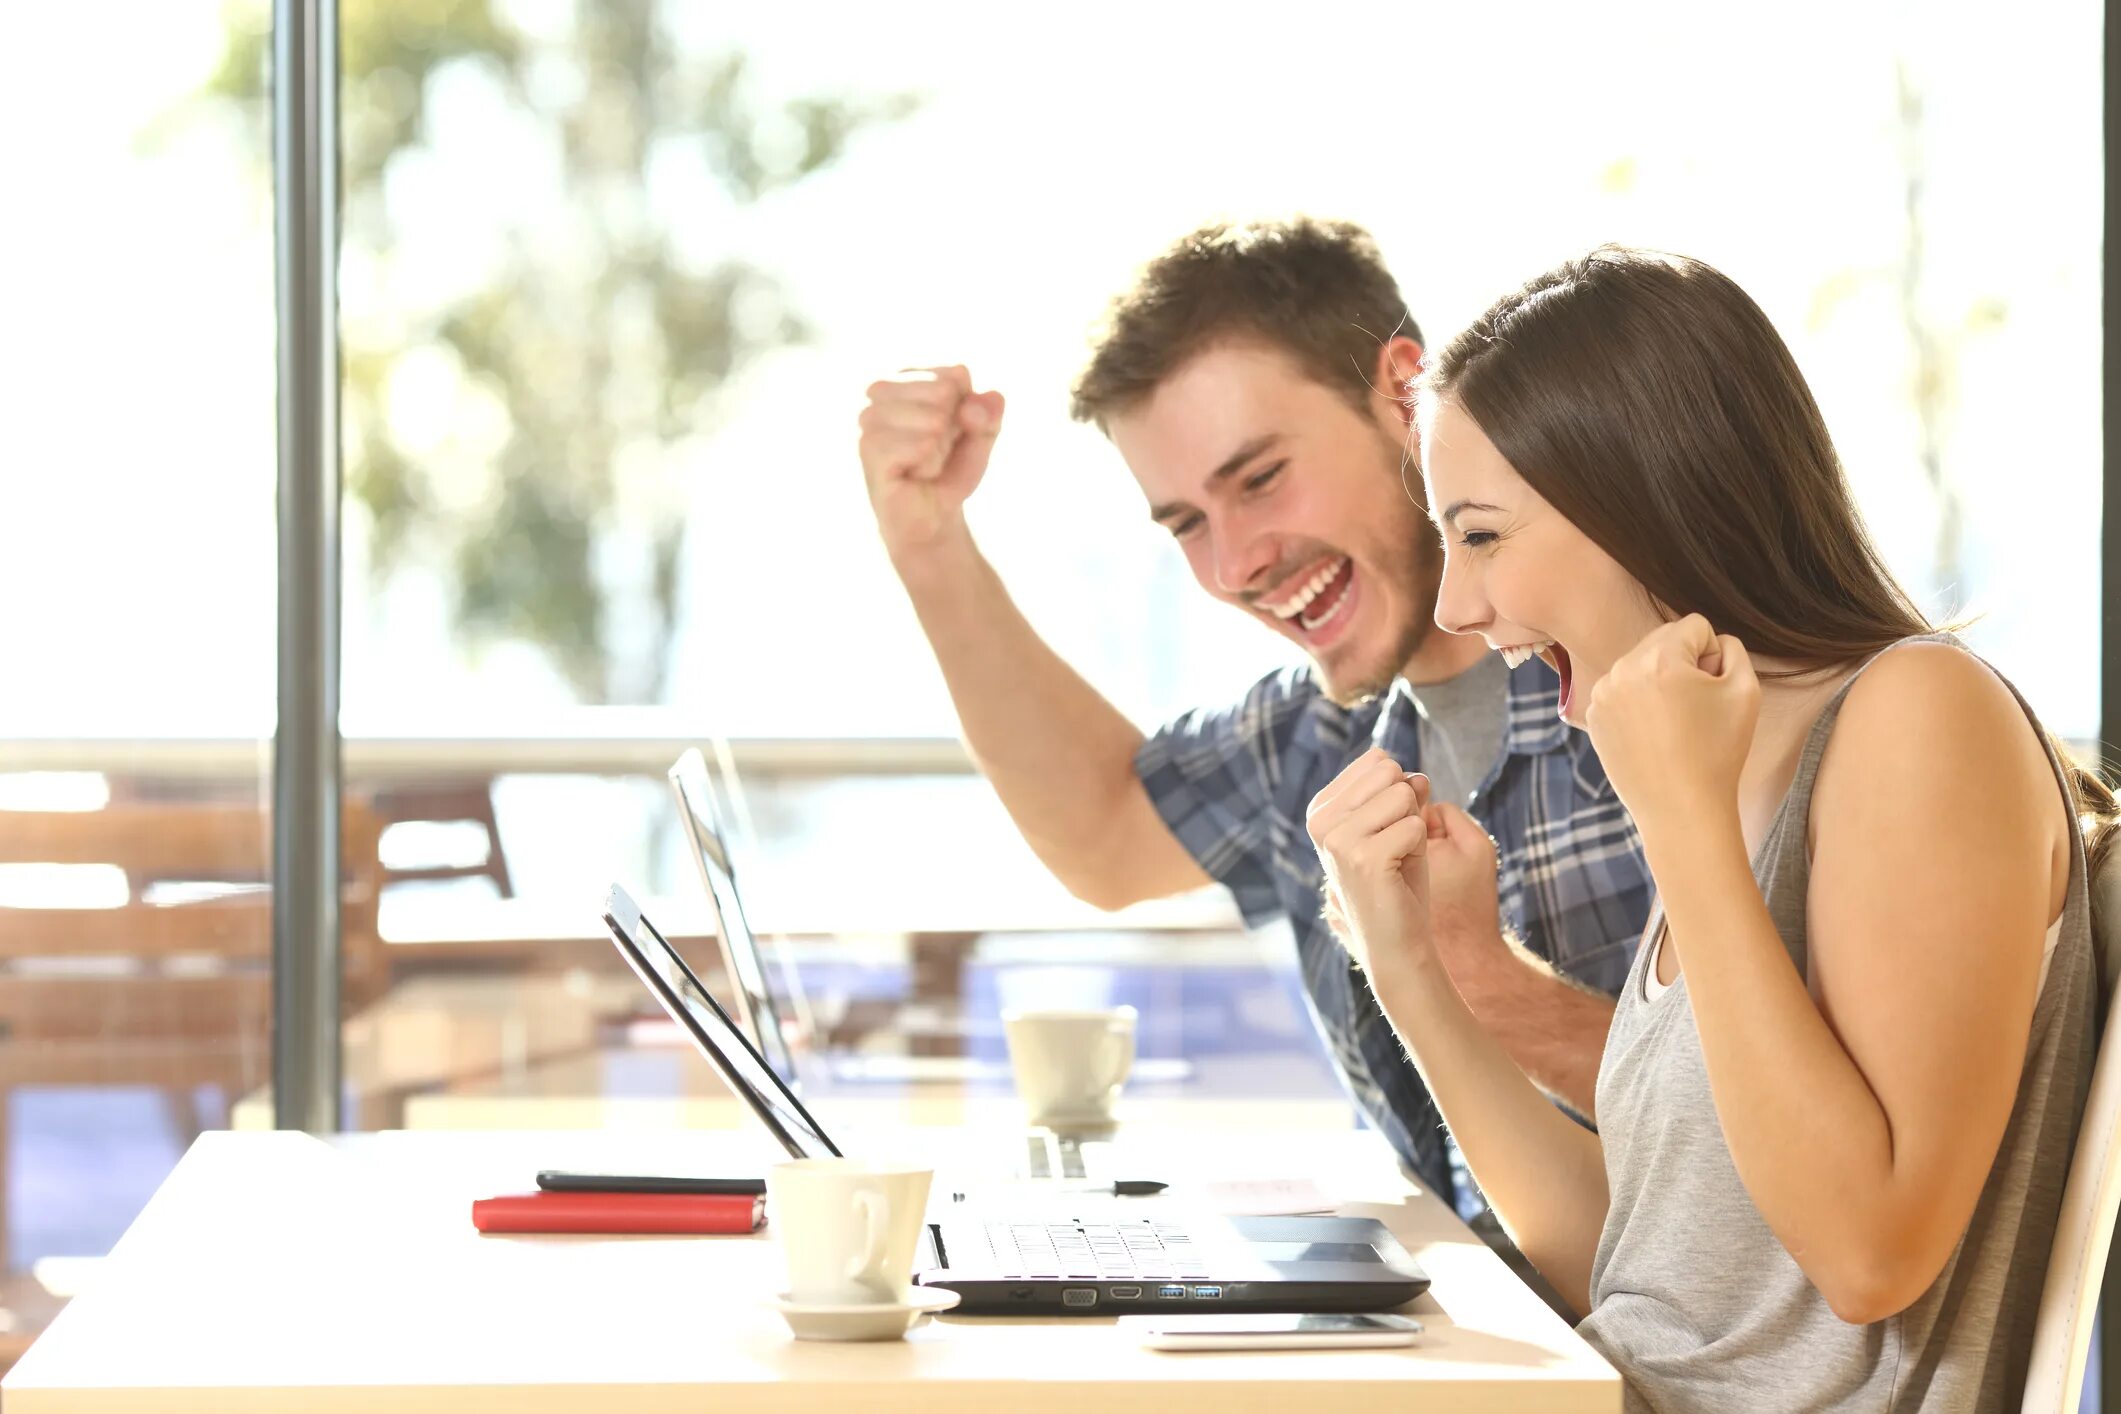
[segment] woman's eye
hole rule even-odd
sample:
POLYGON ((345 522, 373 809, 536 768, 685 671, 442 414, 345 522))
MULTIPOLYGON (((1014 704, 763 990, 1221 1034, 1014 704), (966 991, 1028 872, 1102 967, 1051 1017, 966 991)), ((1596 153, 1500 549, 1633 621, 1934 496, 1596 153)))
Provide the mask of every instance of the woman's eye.
POLYGON ((1494 542, 1499 538, 1495 532, 1475 531, 1468 531, 1461 536, 1461 544, 1467 548, 1481 548, 1494 542))
POLYGON ((1263 489, 1274 481, 1287 465, 1286 459, 1275 464, 1247 479, 1243 487, 1249 492, 1263 489))

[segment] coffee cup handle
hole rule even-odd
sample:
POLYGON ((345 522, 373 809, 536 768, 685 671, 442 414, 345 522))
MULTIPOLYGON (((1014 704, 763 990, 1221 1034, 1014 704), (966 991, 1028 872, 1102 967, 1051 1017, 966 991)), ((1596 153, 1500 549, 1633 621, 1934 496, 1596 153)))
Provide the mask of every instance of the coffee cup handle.
POLYGON ((855 1205, 864 1212, 866 1233, 860 1254, 848 1259, 845 1274, 848 1280, 863 1280, 882 1266, 886 1233, 886 1207, 883 1195, 874 1191, 862 1190, 852 1194, 855 1205))
POLYGON ((1123 1083, 1130 1065, 1131 1033, 1129 1028, 1115 1024, 1106 1031, 1103 1040, 1105 1059, 1101 1089, 1110 1090, 1123 1083))

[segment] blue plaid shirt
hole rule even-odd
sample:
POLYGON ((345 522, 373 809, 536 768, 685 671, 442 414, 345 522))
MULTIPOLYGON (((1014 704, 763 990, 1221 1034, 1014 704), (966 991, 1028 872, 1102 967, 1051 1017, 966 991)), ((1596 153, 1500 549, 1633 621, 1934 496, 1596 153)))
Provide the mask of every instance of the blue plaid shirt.
MULTIPOLYGON (((1305 830, 1305 812, 1316 793, 1374 744, 1409 770, 1420 770, 1418 710, 1403 680, 1383 697, 1349 710, 1326 699, 1307 666, 1282 670, 1258 682, 1236 706, 1191 712, 1147 739, 1136 756, 1136 770, 1165 821, 1206 872, 1229 888, 1250 927, 1285 916, 1293 927, 1310 1007, 1351 1097, 1423 1182, 1440 1195, 1454 1192, 1441 1118, 1364 979, 1322 920, 1323 868, 1305 830)), ((1640 841, 1586 735, 1558 718, 1559 679, 1535 658, 1510 673, 1504 750, 1475 791, 1469 811, 1498 842, 1500 903, 1504 923, 1528 948, 1576 980, 1612 995, 1622 986, 1648 913, 1651 887, 1640 841)))

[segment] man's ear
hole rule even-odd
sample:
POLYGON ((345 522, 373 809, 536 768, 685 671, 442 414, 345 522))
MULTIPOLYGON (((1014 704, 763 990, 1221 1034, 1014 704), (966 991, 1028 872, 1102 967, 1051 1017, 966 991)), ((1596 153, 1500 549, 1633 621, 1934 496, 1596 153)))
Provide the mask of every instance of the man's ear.
POLYGON ((1404 336, 1396 336, 1381 345, 1371 383, 1377 394, 1390 400, 1403 424, 1411 426, 1414 419, 1414 404, 1410 385, 1420 372, 1424 351, 1419 342, 1404 336))

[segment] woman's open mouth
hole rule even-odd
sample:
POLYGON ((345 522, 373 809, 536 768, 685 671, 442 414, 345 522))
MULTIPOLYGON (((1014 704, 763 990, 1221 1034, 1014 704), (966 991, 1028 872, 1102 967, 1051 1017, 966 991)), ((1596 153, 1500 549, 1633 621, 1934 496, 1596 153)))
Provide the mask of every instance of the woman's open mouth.
POLYGON ((1566 719, 1572 702, 1573 676, 1571 661, 1567 651, 1557 643, 1550 643, 1538 654, 1557 674, 1560 680, 1559 715, 1566 719))
POLYGON ((1507 668, 1513 671, 1536 656, 1556 673, 1560 680, 1559 712, 1565 718, 1572 699, 1573 681, 1572 665, 1568 653, 1557 642, 1550 640, 1536 640, 1529 642, 1496 648, 1507 668))

